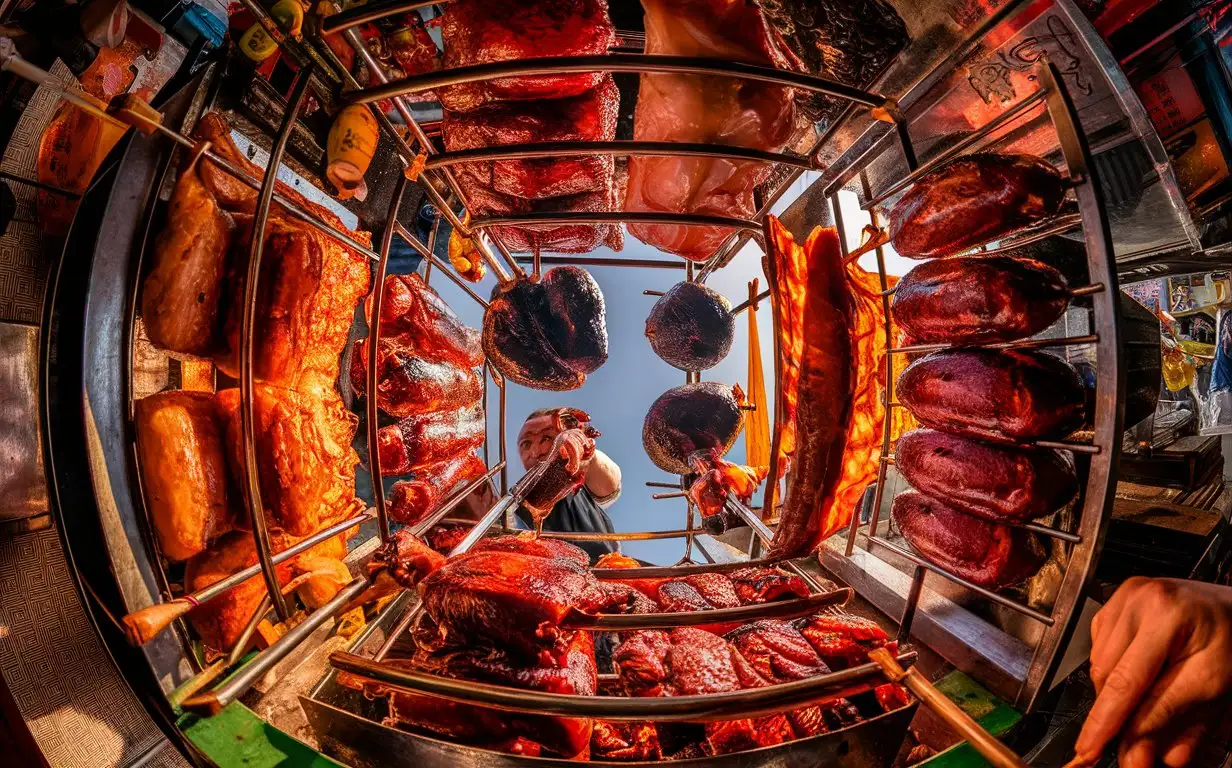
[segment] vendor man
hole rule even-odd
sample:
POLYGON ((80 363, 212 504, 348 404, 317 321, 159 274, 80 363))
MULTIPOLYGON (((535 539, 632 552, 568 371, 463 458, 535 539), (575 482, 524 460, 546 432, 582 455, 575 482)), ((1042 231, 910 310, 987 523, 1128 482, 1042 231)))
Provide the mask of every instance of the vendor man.
MULTIPOLYGON (((577 434, 577 439, 567 441, 564 448, 572 458, 581 462, 585 471, 584 483, 579 490, 557 502, 543 524, 543 531, 561 532, 614 533, 614 528, 606 510, 619 498, 621 490, 621 471, 617 464, 603 452, 596 449, 589 459, 583 458, 590 447, 590 439, 577 434)), ((529 415, 519 432, 517 446, 524 468, 528 470, 549 456, 559 431, 556 425, 557 408, 538 409, 529 415)), ((593 561, 607 553, 620 550, 616 542, 602 541, 572 541, 589 553, 593 561)), ((520 520, 529 527, 533 521, 523 508, 516 512, 520 520)))

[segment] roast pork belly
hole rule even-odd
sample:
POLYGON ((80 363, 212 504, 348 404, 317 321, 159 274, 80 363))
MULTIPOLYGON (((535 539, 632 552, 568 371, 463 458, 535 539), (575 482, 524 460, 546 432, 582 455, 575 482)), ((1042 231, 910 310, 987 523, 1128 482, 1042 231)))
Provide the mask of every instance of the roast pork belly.
POLYGON ((1072 366, 1055 356, 1034 350, 996 350, 973 348, 936 352, 914 362, 899 376, 896 389, 900 400, 923 425, 953 434, 1004 443, 1059 439, 1080 428, 1084 420, 1086 396, 1083 383, 1072 366))
POLYGON ((642 437, 645 450, 657 467, 673 474, 687 474, 690 470, 689 457, 697 451, 714 449, 720 457, 730 449, 743 426, 743 393, 738 388, 716 382, 700 382, 672 388, 655 400, 644 420, 642 437))
MULTIPOLYGON (((418 274, 391 275, 386 278, 382 301, 381 336, 422 357, 448 361, 460 367, 477 367, 483 365, 483 354, 478 331, 466 326, 454 312, 418 274)), ((372 300, 370 296, 366 302, 365 314, 370 320, 372 300)))
POLYGON ((551 269, 537 281, 531 276, 496 288, 484 316, 483 346, 490 363, 506 378, 528 387, 561 391, 579 388, 588 374, 598 369, 607 359, 607 338, 605 304, 599 286, 587 272, 577 267, 568 266, 551 269))
MULTIPOLYGON (((634 139, 642 141, 686 141, 780 151, 792 140, 796 125, 796 113, 790 89, 751 80, 721 76, 668 73, 642 74, 634 121, 634 139)), ((647 54, 693 56, 782 68, 789 68, 759 6, 742 0, 643 0, 647 54)), ((770 177, 771 164, 718 158, 633 156, 629 160, 629 178, 624 210, 632 212, 667 212, 752 218, 755 212, 753 189, 770 177)), ((647 244, 694 261, 705 261, 733 232, 727 227, 656 224, 629 224, 630 234, 647 244)))
POLYGON ((587 568, 590 564, 590 557, 583 549, 566 541, 541 537, 530 533, 481 539, 469 551, 470 553, 485 552, 509 552, 570 562, 581 568, 587 568))
POLYGON ((1068 503, 1078 493, 1078 482, 1072 459, 1066 454, 1054 449, 1025 449, 990 444, 927 429, 916 429, 900 437, 895 450, 895 467, 914 488, 931 497, 945 500, 948 505, 963 512, 995 522, 1023 522, 1049 515, 1068 503))
MULTIPOLYGON (((574 97, 550 101, 504 102, 466 113, 445 112, 442 124, 442 135, 447 150, 454 151, 509 145, 569 141, 609 141, 614 140, 619 110, 620 94, 611 75, 605 75, 596 88, 574 97)), ((518 159, 469 164, 473 174, 487 179, 496 193, 519 198, 536 199, 605 191, 613 184, 615 165, 613 156, 592 154, 549 158, 518 159)))
MULTIPOLYGON (((615 30, 608 17, 606 3, 601 0, 460 0, 446 4, 442 24, 445 69, 529 58, 605 54, 616 42, 615 30)), ((493 101, 514 101, 556 99, 578 95, 599 85, 605 76, 601 71, 530 76, 511 76, 441 88, 438 93, 443 107, 453 111, 470 111, 493 101)))
POLYGON ((932 260, 915 267, 897 283, 894 295, 894 319, 914 342, 966 344, 1010 341, 1032 336, 1046 329, 1064 313, 1069 301, 1067 284, 1059 271, 1041 262, 1002 256, 973 256, 932 260))
POLYGON ((891 208, 889 233, 896 251, 904 257, 920 259, 952 255, 986 242, 1002 238, 1016 230, 1055 216, 1059 212, 1065 193, 1065 180, 1051 165, 1034 156, 981 153, 958 158, 922 176, 891 208))
POLYGON ((647 319, 645 333, 656 355, 674 367, 686 371, 698 371, 712 368, 726 357, 733 343, 735 322, 729 300, 703 284, 685 280, 672 286, 654 305, 647 319))
POLYGON ((389 511, 391 519, 404 524, 415 524, 435 511, 456 488, 483 475, 487 468, 482 459, 469 451, 461 455, 422 467, 415 479, 396 482, 390 490, 389 511))
POLYGON ((967 515, 939 501, 917 492, 905 492, 894 498, 892 516, 899 529, 910 544, 922 557, 956 575, 982 587, 997 590, 1022 582, 1035 574, 1046 561, 1046 550, 1039 536, 1024 529, 1010 527, 967 515))
POLYGON ((380 453, 382 475, 397 476, 420 470, 426 466, 457 457, 481 446, 486 436, 485 415, 481 405, 476 404, 452 410, 405 417, 393 425, 381 427, 378 433, 378 449, 380 453))
MULTIPOLYGON (((382 339, 379 344, 377 398, 378 407, 387 414, 397 417, 404 417, 474 406, 481 401, 483 382, 474 369, 461 367, 449 362, 416 355, 399 343, 382 339)), ((354 345, 350 375, 352 387, 358 396, 366 395, 367 339, 360 339, 354 345)))

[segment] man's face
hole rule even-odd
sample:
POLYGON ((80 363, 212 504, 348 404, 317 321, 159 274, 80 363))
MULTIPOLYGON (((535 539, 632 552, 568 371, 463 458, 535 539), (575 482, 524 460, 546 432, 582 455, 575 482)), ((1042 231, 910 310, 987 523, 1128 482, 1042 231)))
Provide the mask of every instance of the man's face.
POLYGON ((555 439, 559 432, 556 425, 556 419, 551 416, 539 416, 526 421, 519 432, 518 441, 518 452, 525 469, 529 470, 549 455, 555 439))

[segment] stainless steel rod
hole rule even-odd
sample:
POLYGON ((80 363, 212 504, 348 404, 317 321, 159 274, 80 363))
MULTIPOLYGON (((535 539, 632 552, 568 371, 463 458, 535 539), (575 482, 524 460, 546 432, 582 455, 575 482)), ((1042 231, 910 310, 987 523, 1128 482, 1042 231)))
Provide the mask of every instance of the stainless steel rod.
MULTIPOLYGON (((685 270, 685 262, 681 260, 612 258, 596 257, 554 256, 544 255, 539 258, 543 265, 567 265, 601 267, 637 267, 685 270)), ((529 256, 517 256, 518 263, 527 264, 532 263, 533 259, 529 256)))
POLYGON ((622 581, 643 578, 670 578, 702 573, 723 573, 753 567, 766 567, 777 566, 787 558, 780 557, 765 557, 754 560, 674 566, 654 566, 635 568, 592 568, 592 574, 602 580, 622 581))
POLYGON ((589 631, 626 631, 733 623, 746 623, 766 619, 791 619, 813 614, 824 608, 847 603, 855 592, 850 588, 842 588, 829 592, 815 594, 805 597, 729 608, 663 613, 635 614, 587 614, 577 613, 568 618, 561 626, 566 629, 583 629, 589 631))
POLYGON ((1071 346, 1097 343, 1100 339, 1096 333, 1082 336, 1058 338, 1032 338, 1013 341, 984 344, 921 344, 892 348, 887 350, 889 354, 927 353, 952 349, 974 348, 997 349, 1029 349, 1062 346, 1071 346))
POLYGON ((464 163, 593 155, 683 157, 700 157, 779 164, 806 169, 814 168, 810 158, 787 153, 773 152, 753 148, 686 142, 617 140, 613 141, 559 141, 485 147, 441 153, 426 161, 425 168, 434 169, 464 163))
POLYGON ((406 94, 503 77, 593 72, 597 71, 639 73, 674 73, 708 75, 723 75, 823 93, 870 107, 880 107, 886 103, 886 98, 829 79, 803 73, 738 62, 699 57, 628 53, 610 53, 597 55, 527 58, 474 65, 416 75, 348 94, 351 103, 368 103, 406 94))

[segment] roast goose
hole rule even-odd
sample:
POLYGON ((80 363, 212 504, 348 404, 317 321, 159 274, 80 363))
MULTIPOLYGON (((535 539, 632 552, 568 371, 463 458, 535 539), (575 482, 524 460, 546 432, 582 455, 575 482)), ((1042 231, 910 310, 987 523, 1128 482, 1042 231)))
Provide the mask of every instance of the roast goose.
POLYGON ((675 285, 656 301, 647 319, 645 333, 655 354, 674 367, 686 371, 699 371, 712 368, 724 359, 730 351, 734 336, 735 323, 728 300, 707 286, 690 280, 675 285))
POLYGON ((598 285, 588 272, 572 265, 550 269, 539 280, 532 276, 516 280, 497 287, 485 313, 482 338, 484 351, 493 367, 507 379, 528 387, 560 391, 581 387, 588 374, 598 369, 607 359, 608 345, 604 299, 598 285))
POLYGON ((952 255, 987 242, 999 239, 1017 230, 1058 215, 1066 192, 1066 181, 1051 165, 1034 156, 981 153, 955 159, 920 177, 892 208, 889 215, 889 236, 898 254, 908 258, 921 259, 952 255))
POLYGON ((1065 313, 1070 295, 1065 279, 1056 269, 1041 262, 1002 256, 971 256, 931 260, 918 265, 900 280, 895 288, 893 310, 895 320, 914 343, 972 344, 1011 341, 1032 336, 1046 329, 1065 313))
POLYGON ((644 421, 642 437, 644 448, 654 464, 665 471, 683 475, 690 471, 689 458, 695 451, 715 449, 720 456, 730 450, 743 426, 743 392, 738 388, 716 382, 701 382, 688 384, 668 390, 653 403, 644 421))
POLYGON ((906 492, 895 497, 892 507, 892 516, 900 531, 914 549, 927 560, 968 581, 988 589, 999 590, 1021 582, 1034 575, 1043 565, 1047 557, 1047 551, 1039 535, 1026 530, 992 522, 965 514, 940 501, 916 492, 906 492))

